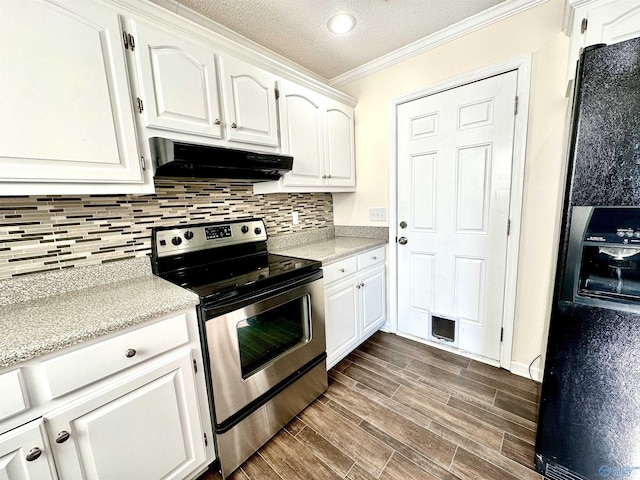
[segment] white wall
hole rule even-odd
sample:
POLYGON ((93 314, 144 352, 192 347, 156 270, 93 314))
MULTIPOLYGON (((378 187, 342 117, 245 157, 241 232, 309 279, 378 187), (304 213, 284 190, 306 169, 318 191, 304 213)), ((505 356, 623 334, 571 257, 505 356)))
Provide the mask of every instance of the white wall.
POLYGON ((561 31, 564 1, 551 0, 541 5, 435 48, 419 55, 341 87, 344 92, 357 98, 356 123, 357 193, 334 195, 334 221, 336 225, 385 225, 369 221, 369 207, 388 206, 389 131, 388 126, 389 99, 474 70, 503 62, 530 52, 533 60, 522 223, 516 306, 516 320, 512 358, 516 369, 526 367, 542 350, 552 290, 558 228, 565 169, 565 128, 568 100, 565 96, 569 40, 561 31))

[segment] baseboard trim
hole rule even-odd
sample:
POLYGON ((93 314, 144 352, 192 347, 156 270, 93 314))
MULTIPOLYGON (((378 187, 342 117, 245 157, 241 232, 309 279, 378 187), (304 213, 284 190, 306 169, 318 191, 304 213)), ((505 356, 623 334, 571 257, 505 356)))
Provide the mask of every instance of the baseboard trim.
POLYGON ((529 374, 529 364, 527 364, 511 361, 511 373, 527 378, 529 378, 537 382, 542 382, 543 374, 542 370, 538 367, 532 366, 530 370, 531 376, 529 374))

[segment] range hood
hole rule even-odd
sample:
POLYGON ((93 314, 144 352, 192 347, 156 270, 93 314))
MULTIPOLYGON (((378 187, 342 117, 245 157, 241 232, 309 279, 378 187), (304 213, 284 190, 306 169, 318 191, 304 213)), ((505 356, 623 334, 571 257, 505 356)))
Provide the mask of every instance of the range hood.
POLYGON ((233 180, 242 180, 256 182, 278 180, 282 174, 292 169, 293 157, 286 155, 256 152, 180 142, 154 136, 150 140, 151 152, 154 158, 155 178, 177 178, 233 180))

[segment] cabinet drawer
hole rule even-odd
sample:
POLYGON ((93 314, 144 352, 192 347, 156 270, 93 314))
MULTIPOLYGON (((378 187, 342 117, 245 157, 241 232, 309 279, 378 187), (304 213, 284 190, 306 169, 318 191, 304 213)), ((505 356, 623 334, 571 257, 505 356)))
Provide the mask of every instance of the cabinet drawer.
POLYGON ((1 374, 0 376, 0 409, 0 421, 19 413, 29 408, 28 399, 24 390, 21 369, 17 369, 1 374))
POLYGON ((357 261, 355 256, 353 257, 349 257, 323 267, 324 275, 324 281, 325 285, 341 279, 357 272, 357 261))
POLYGON ((358 255, 357 260, 358 269, 363 269, 375 265, 384 263, 385 259, 385 247, 384 246, 362 253, 358 255))
POLYGON ((49 386, 50 398, 55 398, 133 366, 176 347, 189 342, 186 314, 182 314, 151 325, 117 336, 42 362, 42 367, 49 386))

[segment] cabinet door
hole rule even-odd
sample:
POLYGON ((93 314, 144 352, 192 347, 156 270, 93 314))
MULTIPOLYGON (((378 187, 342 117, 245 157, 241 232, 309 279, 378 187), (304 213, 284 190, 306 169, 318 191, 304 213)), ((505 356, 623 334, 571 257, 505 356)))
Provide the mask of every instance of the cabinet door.
POLYGON ((376 331, 386 320, 386 278, 384 265, 379 267, 373 268, 365 273, 360 275, 360 280, 362 300, 362 328, 361 339, 376 331))
POLYGON ((357 280, 355 276, 325 289, 325 320, 326 336, 327 366, 329 369, 348 353, 359 343, 360 334, 359 323, 359 314, 357 280))
POLYGON ((143 183, 142 169, 136 141, 133 111, 117 13, 101 4, 86 0, 45 1, 41 0, 3 0, 0 4, 0 102, 0 181, 20 182, 125 183, 143 183))
POLYGON ((46 442, 41 419, 36 420, 4 434, 0 435, 0 478, 8 480, 54 480, 56 476, 49 449, 46 442))
POLYGON ((160 361, 149 362, 149 367, 110 388, 103 388, 94 395, 45 415, 50 442, 54 447, 54 457, 62 478, 77 479, 182 479, 206 462, 203 434, 199 414, 190 351, 183 350, 160 361), (69 433, 69 439, 59 444, 60 436, 69 433))
POLYGON ((289 82, 282 81, 280 85, 280 95, 279 99, 280 113, 280 121, 284 152, 294 156, 293 170, 284 176, 283 182, 284 186, 322 186, 324 173, 324 146, 323 123, 324 97, 319 94, 289 82))
POLYGON ((586 45, 591 45, 601 43, 611 44, 626 40, 640 36, 640 3, 636 0, 615 0, 589 10, 588 17, 588 27, 585 33, 585 39, 586 45))
POLYGON ((214 54, 208 47, 187 41, 173 34, 151 25, 137 21, 131 21, 136 41, 136 55, 139 66, 144 102, 144 114, 145 126, 216 138, 221 138, 222 133, 215 60, 214 54))
POLYGON ((220 67, 223 85, 223 102, 225 106, 226 128, 227 137, 229 141, 246 143, 274 147, 279 146, 275 88, 277 79, 273 75, 256 67, 234 58, 225 56, 220 58, 220 67))
POLYGON ((325 127, 326 155, 325 171, 328 186, 345 187, 355 187, 355 165, 354 142, 354 110, 350 107, 327 99, 325 127))

